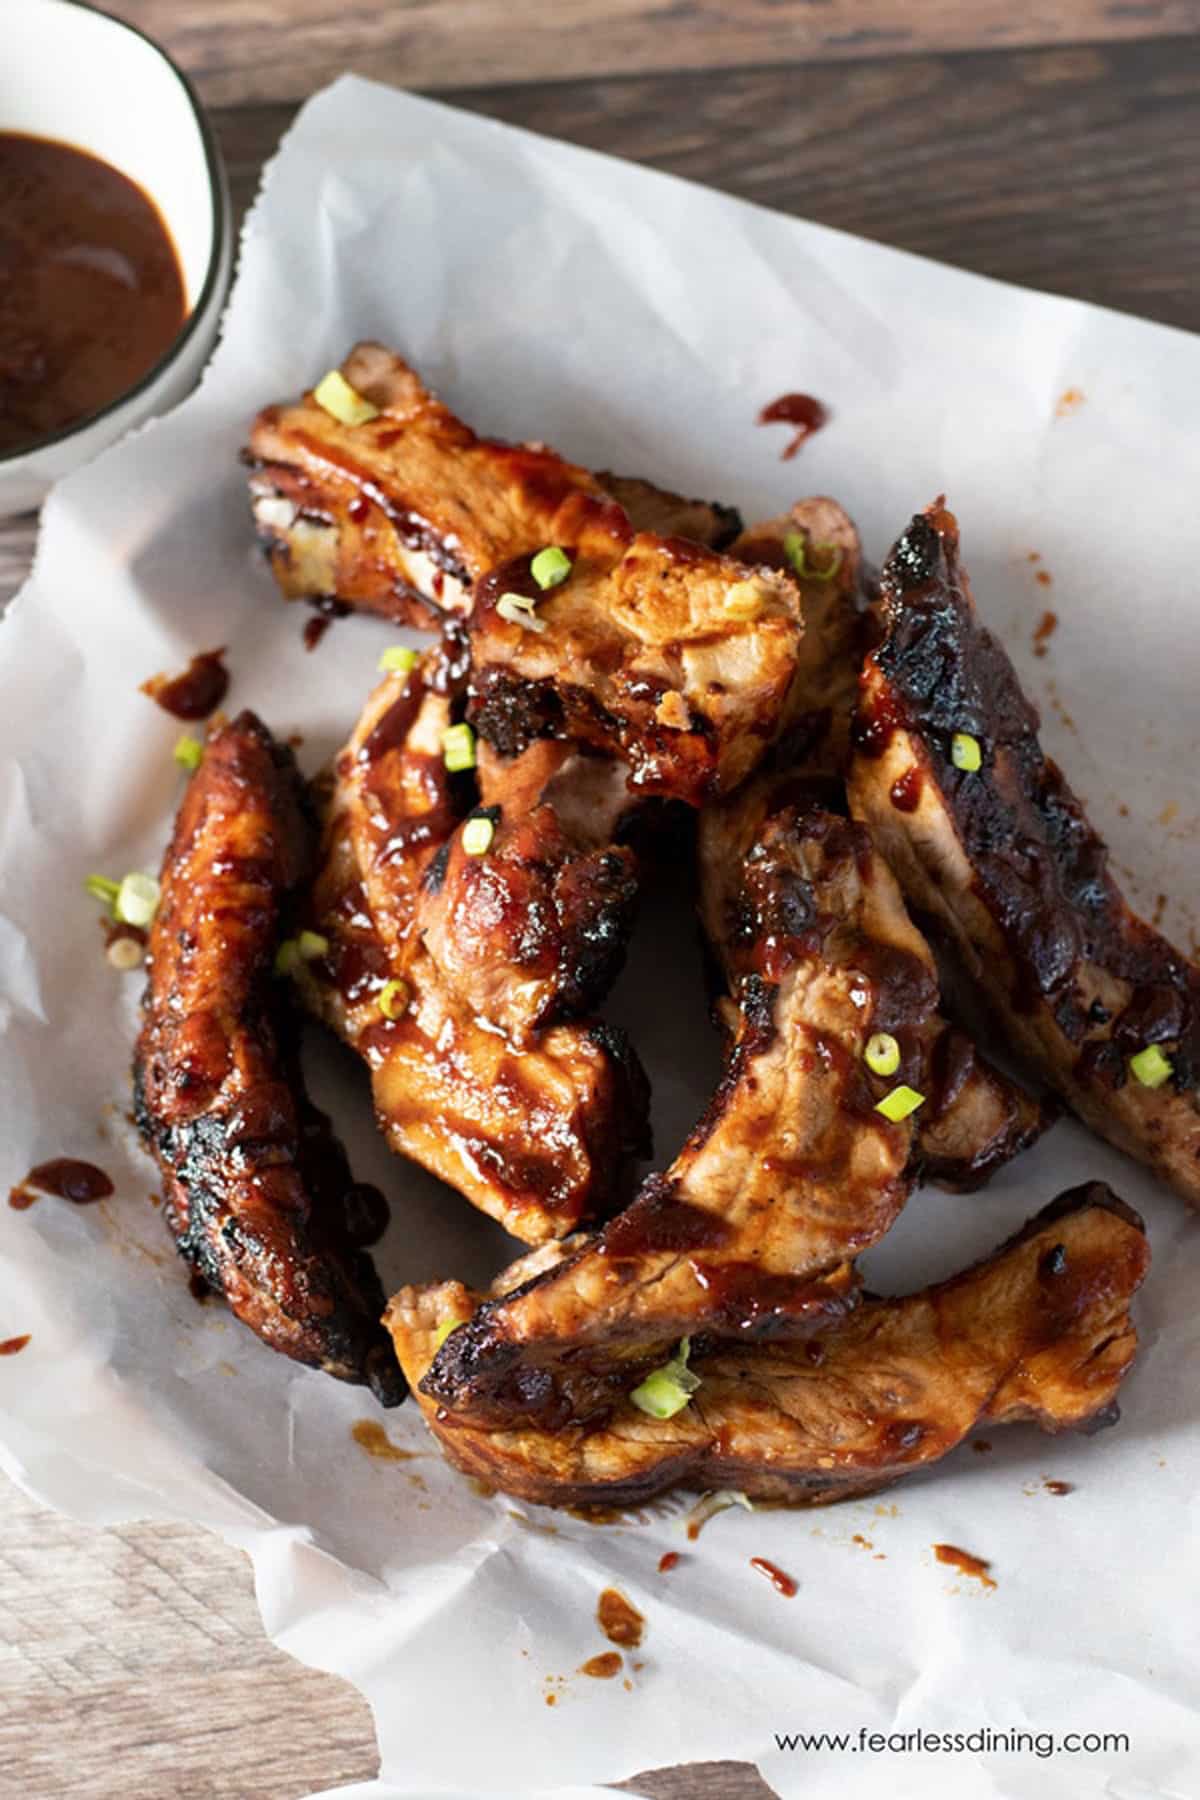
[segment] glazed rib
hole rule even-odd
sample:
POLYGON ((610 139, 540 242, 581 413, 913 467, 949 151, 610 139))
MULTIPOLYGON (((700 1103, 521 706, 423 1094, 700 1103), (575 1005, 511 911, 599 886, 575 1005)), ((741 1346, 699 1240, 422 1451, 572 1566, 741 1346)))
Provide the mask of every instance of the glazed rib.
POLYGON ((666 1174, 651 1177, 632 1206, 607 1225, 597 1239, 525 1288, 483 1306, 468 1326, 452 1334, 424 1379, 424 1393, 475 1425, 534 1419, 548 1428, 601 1415, 682 1336, 711 1334, 742 1339, 810 1335, 840 1319, 857 1298, 852 1259, 891 1227, 913 1183, 914 1120, 893 1124, 876 1110, 876 1102, 898 1082, 926 1091, 929 1053, 940 1030, 936 975, 928 948, 909 921, 893 879, 863 829, 798 795, 795 803, 768 818, 742 866, 736 958, 738 1025, 720 1085, 702 1120, 666 1174), (902 1063, 893 1078, 874 1077, 863 1061, 864 1045, 875 1031, 895 1033, 902 1063))
POLYGON ((729 545, 728 555, 750 565, 770 567, 788 574, 799 590, 804 631, 797 650, 797 674, 790 700, 786 732, 773 760, 809 775, 842 775, 848 760, 850 725, 857 696, 858 678, 867 645, 866 578, 857 528, 841 506, 829 497, 800 499, 785 515, 750 526, 729 545), (799 539, 799 566, 789 553, 799 539))
POLYGON ((384 1404, 396 1404, 405 1390, 379 1322, 384 1299, 370 1258, 350 1240, 342 1199, 321 1176, 333 1166, 286 1043, 295 1030, 283 1017, 273 970, 282 918, 310 864, 313 834, 293 756, 248 712, 213 735, 185 796, 162 868, 162 897, 150 936, 150 971, 134 1065, 137 1121, 143 1140, 158 1162, 164 1182, 164 1212, 180 1253, 269 1347, 349 1381, 368 1382, 384 1404))
POLYGON ((542 446, 512 445, 479 437, 444 406, 398 356, 376 343, 355 345, 340 370, 354 389, 381 409, 381 417, 351 428, 338 422, 306 393, 296 403, 268 406, 254 422, 246 454, 255 522, 280 587, 287 598, 333 598, 404 624, 429 625, 438 615, 467 613, 475 581, 496 564, 545 545, 575 541, 582 525, 607 522, 628 533, 627 504, 642 529, 668 530, 718 544, 735 535, 740 523, 732 510, 664 493, 647 482, 589 474, 542 446))
POLYGON ((1200 1119, 1194 1093, 1200 1074, 1200 970, 1130 909, 1109 871, 1107 852, 1057 766, 1041 751, 1037 718, 1001 645, 980 625, 959 555, 956 521, 940 502, 915 518, 884 566, 880 605, 883 639, 866 664, 849 787, 854 812, 869 822, 913 904, 940 921, 1018 1056, 1098 1134, 1143 1162, 1193 1204, 1200 1204, 1200 1119), (1157 1090, 1141 1085, 1130 1069, 1130 1058, 1152 1044, 1170 1059, 1170 1077, 1157 1090), (982 767, 963 771, 952 760, 952 739, 961 732, 978 742, 982 767))
POLYGON ((544 1024, 595 993, 622 947, 630 885, 623 856, 613 852, 606 876, 592 853, 575 853, 563 832, 551 847, 563 852, 560 863, 522 861, 518 853, 532 833, 545 851, 553 823, 535 808, 534 824, 497 829, 499 856, 489 897, 498 902, 495 929, 458 940, 440 901, 448 886, 477 921, 485 901, 461 868, 461 822, 473 808, 474 778, 447 773, 440 736, 455 714, 454 674, 443 654, 430 653, 416 669, 381 682, 337 763, 308 921, 329 947, 299 972, 304 1002, 364 1057, 371 1071, 377 1118, 392 1148, 421 1163, 524 1241, 536 1243, 573 1231, 583 1217, 613 1210, 629 1156, 645 1147, 646 1093, 641 1070, 621 1035, 596 1021, 544 1024), (380 1012, 381 995, 396 980, 406 989, 391 1019, 380 1012))
POLYGON ((829 1334, 807 1346, 721 1347, 692 1359, 701 1384, 688 1406, 667 1421, 649 1418, 626 1400, 604 1421, 551 1431, 533 1424, 489 1430, 445 1412, 425 1390, 440 1329, 470 1316, 478 1300, 458 1284, 399 1295, 385 1315, 396 1349, 431 1431, 457 1468, 521 1499, 553 1505, 637 1505, 672 1487, 736 1489, 756 1498, 814 1504, 861 1496, 941 1459, 977 1427, 1032 1421, 1051 1433, 1113 1422, 1117 1390, 1135 1355, 1136 1335, 1127 1309, 1148 1265, 1149 1248, 1139 1218, 1100 1183, 1063 1194, 988 1260, 946 1281, 904 1299, 870 1299, 829 1334))
MULTIPOLYGON (((925 1102, 915 1116, 914 1168, 924 1177, 956 1190, 969 1191, 982 1185, 1002 1166, 1033 1143, 1051 1121, 1048 1109, 992 1067, 978 1052, 968 1037, 939 1015, 934 1038, 930 1046, 924 1088, 925 1102)), ((745 862, 765 840, 769 821, 796 803, 806 808, 818 803, 841 813, 845 797, 832 779, 787 773, 758 776, 727 801, 702 810, 698 838, 700 916, 708 942, 734 989, 747 971, 747 948, 754 957, 756 922, 745 917, 745 862)))

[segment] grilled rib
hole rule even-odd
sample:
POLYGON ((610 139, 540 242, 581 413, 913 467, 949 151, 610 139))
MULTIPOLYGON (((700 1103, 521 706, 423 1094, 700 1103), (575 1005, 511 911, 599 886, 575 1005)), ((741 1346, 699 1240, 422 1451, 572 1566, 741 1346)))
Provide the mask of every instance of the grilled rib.
POLYGON ((1130 909, 1110 873, 1106 850, 1057 766, 1040 748, 1037 718, 1000 643, 980 625, 959 555, 957 523, 940 501, 914 519, 884 566, 880 603, 883 639, 866 664, 849 787, 854 813, 868 821, 913 903, 941 922, 1016 1053, 1098 1134, 1141 1161, 1194 1205, 1200 1205, 1200 970, 1130 909), (1149 1045, 1159 1045, 1171 1064, 1169 1080, 1153 1091, 1134 1078, 1129 1059, 1149 1045), (954 766, 954 735, 967 734, 978 743, 982 766, 975 772, 954 766))
POLYGON ((980 1426, 1032 1421, 1048 1432, 1094 1428, 1116 1418, 1115 1395, 1136 1351, 1136 1336, 1128 1308, 1150 1258, 1140 1219, 1100 1183, 1092 1183, 1060 1196, 989 1260, 906 1299, 870 1299, 828 1335, 805 1346, 720 1346, 691 1361, 702 1383, 687 1407, 667 1421, 650 1418, 626 1400, 604 1421, 551 1430, 532 1423, 490 1430, 446 1412, 427 1392, 427 1375, 444 1329, 471 1315, 479 1300, 459 1284, 404 1293, 391 1302, 385 1320, 427 1423, 449 1460, 463 1471, 524 1500, 554 1505, 638 1505, 671 1488, 735 1488, 757 1498, 815 1505, 860 1496, 939 1460, 980 1426))
POLYGON ((857 696, 858 678, 867 645, 868 618, 864 610, 866 579, 858 530, 839 503, 824 496, 799 500, 785 515, 747 527, 729 546, 728 555, 752 566, 765 566, 788 573, 799 589, 804 630, 797 652, 797 678, 790 698, 788 725, 775 760, 809 774, 841 775, 848 761, 850 724, 857 696))
POLYGON ((551 1427, 604 1414, 683 1335, 741 1338, 809 1335, 839 1320, 856 1301, 853 1258, 890 1229, 913 1184, 914 1120, 892 1124, 875 1109, 879 1098, 900 1081, 926 1092, 930 1052, 941 1029, 933 957, 909 920, 894 882, 863 829, 802 796, 767 819, 741 866, 736 950, 738 1025, 721 1082, 707 1111, 667 1173, 650 1178, 637 1200, 593 1241, 523 1289, 483 1305, 468 1326, 452 1334, 424 1379, 424 1394, 474 1424, 497 1426, 523 1418, 551 1427), (862 1059, 865 1042, 877 1030, 895 1034, 901 1047, 901 1067, 891 1079, 873 1076, 862 1059))
POLYGON ((444 406, 399 357, 377 343, 357 344, 340 367, 351 387, 381 409, 381 417, 349 428, 318 406, 309 391, 296 403, 267 406, 254 422, 246 454, 255 522, 280 587, 287 598, 333 598, 403 624, 428 625, 439 615, 469 612, 473 585, 490 568, 516 554, 574 540, 583 521, 608 521, 627 532, 626 506, 643 529, 664 530, 718 544, 736 534, 740 524, 732 510, 664 493, 646 482, 589 474, 541 446, 512 445, 479 437, 444 406))
MULTIPOLYGON (((924 1087, 925 1102, 915 1116, 914 1167, 922 1175, 946 1187, 966 1192, 984 1184, 998 1169, 1037 1140, 1051 1120, 1048 1109, 986 1062, 966 1035, 940 1018, 930 1049, 924 1087)), ((844 796, 835 780, 800 773, 758 776, 728 800, 703 810, 698 834, 700 916, 707 940, 733 988, 747 972, 746 950, 755 953, 755 922, 743 917, 746 892, 743 873, 746 860, 765 839, 769 821, 792 806, 821 804, 836 812, 844 811, 844 796)))
POLYGON ((385 1405, 400 1401, 404 1385, 379 1322, 384 1297, 370 1258, 350 1239, 341 1194, 327 1177, 339 1169, 304 1093, 297 1066, 285 1047, 295 1028, 284 1019, 273 967, 283 916, 310 864, 313 834, 293 756, 248 712, 210 738, 201 766, 190 781, 163 864, 161 902, 150 934, 150 972, 134 1066, 137 1123, 164 1179, 164 1212, 180 1253, 268 1346, 349 1381, 368 1382, 385 1405))
POLYGON ((544 1024, 595 994, 621 947, 631 889, 623 853, 610 853, 607 873, 536 807, 531 824, 498 827, 491 896, 498 904, 493 930, 458 939, 441 899, 448 889, 477 920, 485 901, 462 869, 461 822, 473 808, 474 781, 447 773, 440 739, 455 710, 453 662, 446 654, 430 653, 416 669, 381 682, 338 761, 308 920, 329 948, 299 971, 303 998, 369 1065, 379 1123, 392 1148, 424 1165, 522 1240, 537 1243, 572 1231, 583 1217, 613 1210, 629 1156, 645 1147, 646 1092, 641 1070, 621 1035, 596 1021, 544 1024), (521 861, 521 849, 561 852, 561 861, 521 861), (380 1013, 385 988, 399 980, 405 994, 380 1013))

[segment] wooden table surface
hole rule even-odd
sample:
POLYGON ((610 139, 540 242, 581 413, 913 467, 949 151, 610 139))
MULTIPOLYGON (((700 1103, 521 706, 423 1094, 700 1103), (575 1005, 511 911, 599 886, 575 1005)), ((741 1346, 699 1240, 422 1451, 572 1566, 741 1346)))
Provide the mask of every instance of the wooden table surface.
MULTIPOLYGON (((106 0, 109 8, 159 37, 193 75, 212 110, 239 208, 251 199, 262 163, 303 96, 345 67, 442 95, 467 108, 705 181, 730 192, 990 274, 1145 314, 1181 327, 1200 328, 1200 187, 1194 176, 1200 117, 1200 0, 893 0, 393 0, 106 0)), ((244 1558, 196 1530, 156 1524, 93 1532, 46 1513, 0 1481, 0 1795, 6 1800, 283 1800, 371 1776, 377 1761, 369 1709, 352 1687, 299 1666, 264 1639, 244 1558)), ((753 1800, 769 1792, 748 1767, 721 1763, 639 1776, 637 1790, 667 1800, 753 1800)), ((20 584, 32 552, 34 520, 0 525, 0 603, 20 584)))

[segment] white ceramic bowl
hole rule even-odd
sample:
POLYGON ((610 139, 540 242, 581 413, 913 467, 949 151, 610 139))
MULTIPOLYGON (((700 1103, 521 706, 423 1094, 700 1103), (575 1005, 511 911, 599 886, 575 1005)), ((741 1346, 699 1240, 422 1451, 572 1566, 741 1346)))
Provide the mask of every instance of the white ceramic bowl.
POLYGON ((54 481, 90 459, 132 427, 177 403, 193 386, 214 345, 230 272, 233 240, 227 184, 213 135, 191 86, 163 51, 137 30, 79 0, 0 0, 0 129, 60 140, 105 159, 150 195, 171 232, 182 269, 188 313, 175 341, 139 382, 100 411, 44 439, 31 449, 0 455, 0 519, 38 505, 54 481))

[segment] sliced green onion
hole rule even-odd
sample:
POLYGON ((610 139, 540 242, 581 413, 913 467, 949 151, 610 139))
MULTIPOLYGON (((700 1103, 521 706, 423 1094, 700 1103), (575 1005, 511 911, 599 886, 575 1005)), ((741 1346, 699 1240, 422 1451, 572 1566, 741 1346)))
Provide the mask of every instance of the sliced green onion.
POLYGON ((538 617, 535 609, 536 603, 532 598, 509 592, 502 595, 496 603, 496 614, 509 623, 518 625, 525 629, 540 634, 547 630, 547 622, 538 617))
POLYGON ((683 1337, 675 1357, 650 1373, 630 1394, 631 1401, 639 1410, 656 1419, 669 1419, 685 1408, 702 1381, 687 1368, 691 1340, 683 1337))
POLYGON ((346 426, 358 426, 379 416, 380 409, 367 400, 348 382, 338 369, 331 369, 313 389, 313 401, 331 416, 346 426))
POLYGON ((107 946, 106 959, 111 966, 123 972, 129 972, 141 966, 144 959, 144 949, 140 941, 132 936, 118 936, 107 946))
POLYGON ((549 590, 564 582, 572 571, 572 561, 560 547, 552 546, 543 549, 534 556, 530 564, 530 572, 541 590, 549 590))
POLYGON ((495 834, 495 825, 491 818, 484 816, 470 818, 463 827, 462 838, 462 847, 465 854, 476 857, 485 855, 492 844, 495 834))
POLYGON ((294 938, 283 941, 279 946, 274 961, 274 970, 277 976, 286 977, 294 975, 300 967, 302 961, 298 943, 294 938))
POLYGON ((807 561, 807 546, 803 533, 793 530, 784 534, 783 547, 788 560, 797 576, 803 579, 821 581, 832 580, 840 568, 843 558, 843 551, 840 546, 826 543, 813 543, 812 548, 815 554, 826 550, 830 553, 829 560, 824 567, 810 566, 807 561))
POLYGON ((177 764, 189 772, 193 772, 200 766, 204 752, 204 747, 200 740, 190 734, 183 734, 177 741, 173 750, 173 757, 177 764))
POLYGON ((156 879, 143 873, 133 872, 124 876, 113 904, 114 915, 118 921, 141 928, 147 927, 153 919, 160 899, 160 886, 156 879))
POLYGON ((87 893, 105 905, 111 907, 115 901, 120 890, 120 884, 98 874, 90 874, 85 879, 84 886, 87 893))
POLYGON ((468 1320, 452 1316, 439 1324, 435 1332, 433 1346, 435 1354, 439 1351, 450 1334, 460 1326, 469 1322, 468 1320))
POLYGON ((313 961, 325 955, 330 947, 329 939, 321 933, 306 929, 300 932, 296 941, 296 946, 299 957, 305 961, 313 961))
POLYGON ((409 646, 390 646, 383 651, 378 663, 378 671, 406 675, 411 672, 419 659, 416 651, 409 646))
POLYGON ((901 1057, 900 1045, 895 1037, 887 1033, 877 1033, 870 1038, 865 1049, 864 1056, 868 1066, 876 1075, 887 1076, 894 1074, 900 1065, 901 1057))
POLYGON ((909 1086, 901 1084, 877 1103, 875 1109, 891 1122, 898 1123, 906 1119, 924 1104, 925 1097, 909 1086))
POLYGON ((442 734, 443 763, 449 773, 457 773, 473 769, 476 765, 475 736, 470 725, 464 722, 448 727, 442 734))
POLYGON ((1129 1069, 1135 1079, 1144 1087, 1153 1090, 1163 1086, 1171 1077, 1174 1071, 1173 1062, 1157 1044, 1151 1044, 1129 1058, 1129 1069))
POLYGON ((392 979, 385 984, 378 997, 378 1008, 385 1018, 394 1021, 401 1017, 408 1007, 410 998, 410 991, 407 983, 401 979, 392 979))
POLYGON ((736 622, 751 622, 760 617, 764 609, 765 599, 763 584, 755 577, 734 583, 727 591, 722 602, 722 609, 726 617, 736 622))
POLYGON ((977 772, 982 764, 982 753, 980 744, 974 736, 966 733, 955 733, 952 739, 951 748, 951 759, 955 767, 965 772, 977 772))

